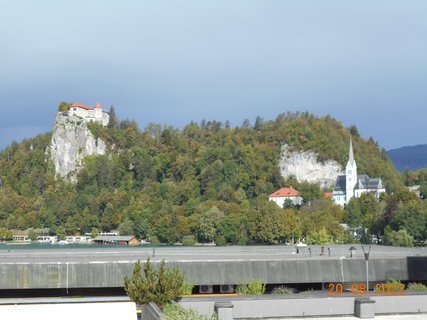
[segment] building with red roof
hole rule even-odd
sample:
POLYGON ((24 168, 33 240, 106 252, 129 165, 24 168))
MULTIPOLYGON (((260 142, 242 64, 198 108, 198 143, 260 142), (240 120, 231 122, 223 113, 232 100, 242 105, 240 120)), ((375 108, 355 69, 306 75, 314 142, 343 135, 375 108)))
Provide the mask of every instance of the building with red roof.
POLYGON ((289 187, 285 187, 280 189, 269 195, 269 199, 270 201, 274 201, 278 206, 283 207, 285 203, 286 199, 292 201, 292 204, 297 205, 301 205, 303 201, 303 199, 298 191, 291 186, 289 187))
POLYGON ((79 103, 75 103, 71 105, 69 110, 69 114, 82 118, 87 121, 94 121, 100 123, 105 126, 109 123, 109 113, 104 109, 103 109, 101 103, 97 102, 94 107, 92 107, 79 103))

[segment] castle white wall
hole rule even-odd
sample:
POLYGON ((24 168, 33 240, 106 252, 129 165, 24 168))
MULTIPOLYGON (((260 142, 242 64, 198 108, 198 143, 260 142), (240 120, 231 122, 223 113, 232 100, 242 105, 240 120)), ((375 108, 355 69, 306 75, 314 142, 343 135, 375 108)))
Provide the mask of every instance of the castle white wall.
POLYGON ((109 122, 109 114, 106 112, 102 112, 102 122, 103 126, 107 126, 109 122))
POLYGON ((109 119, 109 115, 107 112, 103 112, 102 108, 94 108, 93 110, 89 110, 79 107, 73 107, 69 109, 69 114, 73 116, 77 116, 82 118, 86 121, 94 121, 100 123, 105 126, 108 125, 109 119))

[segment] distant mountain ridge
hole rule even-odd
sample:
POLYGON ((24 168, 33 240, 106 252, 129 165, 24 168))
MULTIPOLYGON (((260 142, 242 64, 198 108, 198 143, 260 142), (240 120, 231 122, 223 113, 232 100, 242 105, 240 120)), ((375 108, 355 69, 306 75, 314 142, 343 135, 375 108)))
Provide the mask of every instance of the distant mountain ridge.
POLYGON ((422 168, 427 168, 427 144, 422 144, 424 145, 406 146, 395 149, 389 150, 388 154, 398 170, 402 172, 406 169, 415 170, 422 168))

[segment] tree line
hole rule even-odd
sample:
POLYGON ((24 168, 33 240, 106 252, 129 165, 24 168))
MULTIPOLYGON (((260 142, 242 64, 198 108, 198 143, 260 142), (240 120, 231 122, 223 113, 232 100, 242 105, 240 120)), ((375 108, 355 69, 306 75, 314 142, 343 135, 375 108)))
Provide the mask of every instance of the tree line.
MULTIPOLYGON (((151 123, 141 131, 135 121, 125 120, 119 121, 113 110, 109 125, 105 127, 95 123, 88 124, 92 133, 106 142, 109 151, 107 155, 89 156, 84 159, 84 168, 77 173, 77 184, 55 177, 54 167, 45 153, 52 133, 44 134, 12 144, 0 152, 0 176, 2 183, 0 190, 0 227, 8 229, 48 228, 52 234, 85 232, 118 230, 123 234, 131 234, 166 243, 175 243, 189 238, 202 243, 233 244, 286 242, 301 238, 313 243, 340 242, 354 241, 353 236, 361 238, 357 233, 347 231, 339 224, 348 221, 357 221, 356 217, 366 215, 363 210, 349 213, 325 198, 319 185, 300 183, 291 178, 285 181, 280 173, 278 164, 282 145, 286 143, 296 150, 312 150, 318 153, 318 161, 333 159, 344 165, 347 161, 349 137, 352 136, 359 172, 382 177, 389 192, 394 193, 403 189, 403 180, 383 150, 373 139, 363 140, 354 125, 349 130, 331 116, 317 117, 308 113, 283 113, 270 122, 258 117, 253 125, 246 119, 241 126, 231 127, 230 122, 209 121, 191 122, 182 129, 151 123), (290 184, 302 192, 305 202, 301 207, 288 206, 281 208, 268 200, 268 194, 290 184)), ((385 227, 390 226, 394 232, 402 232, 403 225, 384 219, 385 224, 378 228, 366 223, 369 234, 384 233, 385 227)), ((385 206, 381 200, 377 205, 385 206)))

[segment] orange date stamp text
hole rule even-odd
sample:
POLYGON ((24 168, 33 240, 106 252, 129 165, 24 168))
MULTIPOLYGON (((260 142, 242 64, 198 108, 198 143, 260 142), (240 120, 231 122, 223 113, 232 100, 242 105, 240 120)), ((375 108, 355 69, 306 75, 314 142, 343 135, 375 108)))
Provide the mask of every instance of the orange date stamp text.
MULTIPOLYGON (((385 283, 383 284, 377 283, 374 287, 373 293, 377 295, 404 295, 405 284, 393 284, 385 283)), ((340 283, 330 283, 328 286, 329 290, 328 295, 340 295, 344 293, 344 286, 340 283)), ((361 284, 353 283, 351 286, 351 293, 355 295, 364 295, 368 292, 366 286, 366 284, 362 283, 361 284)))

